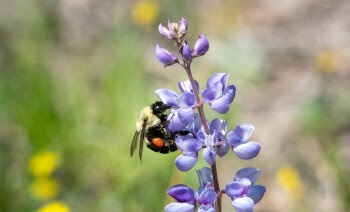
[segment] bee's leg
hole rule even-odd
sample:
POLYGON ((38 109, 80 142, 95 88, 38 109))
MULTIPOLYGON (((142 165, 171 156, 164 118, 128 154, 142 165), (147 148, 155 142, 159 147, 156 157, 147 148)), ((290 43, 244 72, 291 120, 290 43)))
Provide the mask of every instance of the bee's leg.
POLYGON ((169 153, 169 146, 164 146, 160 148, 159 151, 160 153, 165 154, 169 153))
POLYGON ((174 143, 173 143, 169 145, 169 148, 170 152, 173 152, 177 150, 178 149, 176 144, 174 143))
POLYGON ((147 144, 147 147, 152 150, 152 151, 157 152, 159 151, 159 147, 155 146, 154 144, 150 143, 151 144, 147 144))

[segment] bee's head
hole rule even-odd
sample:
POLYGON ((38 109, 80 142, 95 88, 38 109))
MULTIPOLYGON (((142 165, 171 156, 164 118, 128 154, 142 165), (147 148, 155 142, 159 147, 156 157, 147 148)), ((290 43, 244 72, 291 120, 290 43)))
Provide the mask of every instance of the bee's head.
POLYGON ((152 105, 152 109, 154 114, 161 114, 165 112, 166 110, 171 108, 171 106, 165 104, 159 101, 156 102, 152 105))

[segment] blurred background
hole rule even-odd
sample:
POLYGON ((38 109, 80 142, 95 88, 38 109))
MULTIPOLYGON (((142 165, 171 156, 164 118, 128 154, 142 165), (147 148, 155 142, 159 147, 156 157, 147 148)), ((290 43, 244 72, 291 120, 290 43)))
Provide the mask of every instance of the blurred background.
MULTIPOLYGON (((350 0, 296 0, 286 1, 264 0, 173 1, 169 0, 66 0, 56 1, 34 0, 3 0, 0 9, 0 211, 37 211, 44 212, 91 211, 163 211, 165 205, 173 200, 166 195, 167 188, 177 183, 185 183, 194 188, 198 187, 195 170, 183 174, 174 168, 174 160, 179 153, 161 155, 145 149, 142 166, 137 158, 130 158, 129 149, 139 111, 145 106, 157 100, 154 90, 160 88, 177 89, 177 82, 187 79, 184 71, 178 66, 163 68, 154 55, 157 42, 169 47, 156 30, 160 22, 166 25, 167 19, 177 21, 182 15, 189 23, 188 40, 192 46, 200 32, 210 41, 210 50, 206 55, 193 62, 193 73, 203 91, 207 77, 217 72, 230 72, 229 83, 237 85, 237 94, 229 113, 220 117, 228 120, 230 130, 240 123, 247 122, 254 124, 256 128, 252 138, 262 144, 262 149, 258 157, 249 161, 240 161, 233 153, 217 161, 221 187, 231 181, 235 172, 241 167, 252 166, 262 169, 262 175, 258 182, 268 187, 264 199, 255 207, 255 211, 350 211, 350 54, 350 0)), ((233 211, 230 200, 223 197, 223 211, 233 211)), ((218 116, 207 109, 209 119, 218 116)), ((206 162, 200 161, 195 168, 203 167, 206 162)))

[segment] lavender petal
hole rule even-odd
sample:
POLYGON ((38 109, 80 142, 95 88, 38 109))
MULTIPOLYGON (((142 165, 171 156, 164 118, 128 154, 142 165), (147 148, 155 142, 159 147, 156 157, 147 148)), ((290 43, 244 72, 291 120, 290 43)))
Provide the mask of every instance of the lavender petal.
POLYGON ((179 202, 187 202, 195 200, 194 196, 194 192, 192 189, 185 185, 181 184, 178 184, 173 186, 167 190, 167 193, 179 202))
POLYGON ((223 96, 217 99, 212 102, 211 103, 210 105, 213 110, 221 114, 224 114, 228 112, 229 108, 229 101, 227 97, 225 96, 223 96))
POLYGON ((164 66, 168 66, 173 64, 178 61, 177 56, 172 54, 168 51, 158 44, 157 43, 156 50, 156 54, 157 58, 164 66))
POLYGON ((184 203, 175 202, 168 204, 165 208, 165 212, 180 212, 178 211, 185 212, 194 212, 195 206, 191 204, 187 203, 184 203))
POLYGON ((260 144, 256 143, 258 142, 251 141, 251 142, 244 143, 237 146, 233 148, 233 150, 240 159, 248 160, 253 158, 257 156, 261 148, 260 144))
POLYGON ((186 153, 181 155, 176 158, 175 163, 178 169, 183 172, 189 171, 196 163, 198 159, 197 154, 198 153, 186 153))
POLYGON ((169 89, 159 89, 155 91, 155 92, 163 103, 170 106, 175 107, 179 107, 177 99, 178 99, 178 97, 177 93, 169 89))
POLYGON ((194 55, 192 56, 201 56, 203 55, 208 51, 209 47, 209 43, 207 39, 204 35, 200 34, 194 46, 194 49, 192 54, 194 55))
POLYGON ((232 201, 232 204, 237 211, 238 212, 253 212, 254 203, 253 200, 248 197, 241 197, 243 198, 238 198, 232 201))

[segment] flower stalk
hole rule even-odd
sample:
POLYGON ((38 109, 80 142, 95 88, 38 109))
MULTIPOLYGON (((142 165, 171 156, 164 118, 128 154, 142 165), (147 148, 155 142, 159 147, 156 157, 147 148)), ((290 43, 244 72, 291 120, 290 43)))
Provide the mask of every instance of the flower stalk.
MULTIPOLYGON (((190 64, 184 62, 184 66, 183 66, 186 71, 187 74, 192 86, 194 94, 195 94, 197 105, 198 103, 197 110, 198 110, 201 121, 207 135, 210 135, 210 130, 207 122, 206 119, 203 107, 203 104, 199 96, 199 94, 195 84, 194 79, 191 72, 190 64)), ((211 167, 214 185, 214 189, 218 196, 216 203, 216 210, 217 212, 221 212, 221 194, 220 196, 221 191, 220 189, 217 171, 216 165, 216 161, 211 167)))

